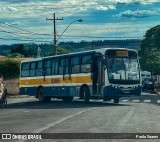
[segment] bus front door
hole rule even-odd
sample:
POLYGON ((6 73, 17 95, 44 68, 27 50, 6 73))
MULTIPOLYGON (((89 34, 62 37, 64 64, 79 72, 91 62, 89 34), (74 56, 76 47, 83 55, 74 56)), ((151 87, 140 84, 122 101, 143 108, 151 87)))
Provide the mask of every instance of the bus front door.
POLYGON ((93 73, 93 78, 92 76, 93 80, 92 84, 93 82, 93 96, 99 96, 100 95, 101 83, 101 74, 102 66, 101 62, 102 56, 98 55, 100 54, 95 54, 93 60, 93 65, 92 69, 93 73))

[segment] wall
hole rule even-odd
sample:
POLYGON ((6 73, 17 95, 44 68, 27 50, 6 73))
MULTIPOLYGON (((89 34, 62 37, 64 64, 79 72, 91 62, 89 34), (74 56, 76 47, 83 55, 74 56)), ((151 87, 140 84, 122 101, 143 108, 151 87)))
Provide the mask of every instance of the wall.
POLYGON ((9 94, 13 94, 14 95, 19 94, 19 78, 17 79, 5 80, 4 83, 5 81, 5 86, 7 90, 8 95, 9 94))

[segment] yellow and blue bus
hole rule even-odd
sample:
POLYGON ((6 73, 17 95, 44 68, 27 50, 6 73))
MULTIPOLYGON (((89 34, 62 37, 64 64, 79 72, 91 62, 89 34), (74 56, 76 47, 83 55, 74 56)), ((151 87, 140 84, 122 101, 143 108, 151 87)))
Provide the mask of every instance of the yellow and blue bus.
POLYGON ((39 101, 47 102, 54 98, 62 99, 65 101, 71 101, 75 97, 79 97, 79 99, 84 99, 84 102, 89 102, 89 99, 102 99, 105 101, 110 101, 113 99, 115 103, 119 103, 119 97, 140 96, 142 88, 141 82, 140 67, 137 53, 135 50, 123 48, 103 48, 87 51, 85 51, 60 55, 56 55, 28 60, 21 61, 20 82, 20 93, 29 95, 34 96, 39 99, 39 101))

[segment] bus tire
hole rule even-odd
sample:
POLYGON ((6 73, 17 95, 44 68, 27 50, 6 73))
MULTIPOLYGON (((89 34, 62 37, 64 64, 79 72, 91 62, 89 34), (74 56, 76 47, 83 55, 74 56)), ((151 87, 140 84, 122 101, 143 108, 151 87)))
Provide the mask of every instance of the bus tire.
POLYGON ((38 90, 38 94, 37 95, 40 102, 50 102, 51 98, 52 97, 44 96, 44 92, 43 88, 39 88, 38 90))
POLYGON ((73 97, 69 96, 71 97, 65 97, 61 98, 64 99, 62 100, 66 102, 74 100, 73 99, 73 97))
POLYGON ((114 103, 117 104, 119 103, 119 97, 115 97, 117 98, 114 98, 114 103))

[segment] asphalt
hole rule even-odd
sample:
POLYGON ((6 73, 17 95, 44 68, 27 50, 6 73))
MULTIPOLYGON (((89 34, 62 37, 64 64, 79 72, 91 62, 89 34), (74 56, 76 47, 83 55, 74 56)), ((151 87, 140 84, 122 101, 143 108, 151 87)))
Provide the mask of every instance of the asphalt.
MULTIPOLYGON (((7 98, 23 98, 32 97, 28 95, 16 94, 9 94, 8 93, 7 98)), ((142 92, 145 92, 157 95, 158 96, 160 96, 160 89, 156 89, 153 91, 149 90, 145 90, 142 92)))

